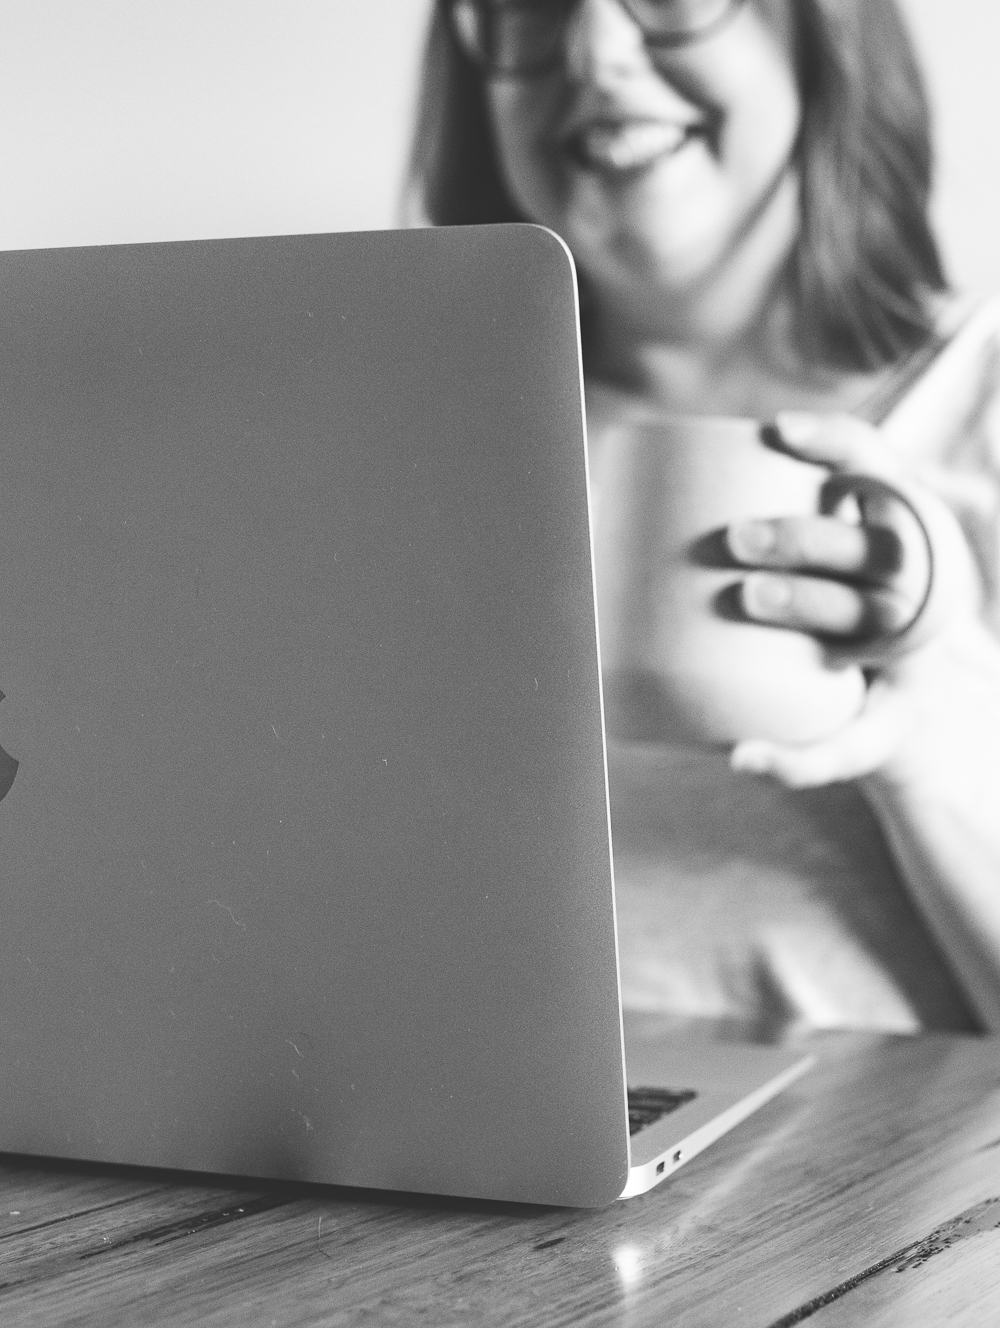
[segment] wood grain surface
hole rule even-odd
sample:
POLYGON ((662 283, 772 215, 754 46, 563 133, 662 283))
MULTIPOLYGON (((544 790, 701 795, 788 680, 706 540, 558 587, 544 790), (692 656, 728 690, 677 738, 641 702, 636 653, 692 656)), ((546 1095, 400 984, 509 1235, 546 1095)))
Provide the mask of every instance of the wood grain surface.
POLYGON ((507 1325, 747 1326, 773 1328, 795 1325, 919 1328, 1000 1322, 1000 1041, 962 1037, 897 1039, 828 1035, 814 1042, 820 1063, 800 1083, 652 1193, 602 1211, 553 1210, 124 1170, 10 1157, 0 1160, 0 1323, 6 1328, 102 1325, 282 1326, 507 1325))

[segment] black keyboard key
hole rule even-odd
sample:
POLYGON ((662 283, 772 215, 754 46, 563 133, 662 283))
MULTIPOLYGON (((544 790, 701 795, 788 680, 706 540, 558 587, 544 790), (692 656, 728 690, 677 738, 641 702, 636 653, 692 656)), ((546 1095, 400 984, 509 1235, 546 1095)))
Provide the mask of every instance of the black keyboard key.
POLYGON ((694 1090, 674 1090, 644 1087, 634 1088, 629 1087, 627 1095, 628 1101, 629 1131, 631 1136, 696 1098, 697 1094, 694 1090))

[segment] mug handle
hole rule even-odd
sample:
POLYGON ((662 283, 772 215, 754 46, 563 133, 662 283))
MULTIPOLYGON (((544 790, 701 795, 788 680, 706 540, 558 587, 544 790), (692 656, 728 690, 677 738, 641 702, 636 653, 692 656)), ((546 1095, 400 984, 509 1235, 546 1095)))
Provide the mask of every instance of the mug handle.
POLYGON ((918 649, 938 633, 955 615, 966 595, 970 608, 975 600, 975 579, 972 562, 958 523, 947 508, 935 501, 930 503, 906 480, 888 479, 866 473, 846 471, 832 474, 824 483, 820 494, 821 511, 832 514, 846 499, 889 501, 903 505, 912 516, 924 542, 927 567, 925 590, 909 621, 894 633, 869 644, 828 648, 828 654, 832 661, 842 660, 867 665, 883 664, 918 649), (957 575, 942 575, 942 568, 959 567, 964 563, 969 569, 967 584, 962 585, 957 575), (941 558, 941 553, 952 547, 958 558, 941 558))

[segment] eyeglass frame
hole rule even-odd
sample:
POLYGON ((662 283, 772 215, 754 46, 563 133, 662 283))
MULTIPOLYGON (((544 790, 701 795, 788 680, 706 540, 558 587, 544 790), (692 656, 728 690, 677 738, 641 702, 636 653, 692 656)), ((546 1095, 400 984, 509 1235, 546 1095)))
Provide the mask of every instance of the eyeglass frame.
MULTIPOLYGON (((463 34, 457 16, 457 11, 462 8, 478 10, 481 15, 507 7, 502 3, 491 5, 480 0, 444 0, 444 8, 455 40, 472 61, 494 79, 529 79, 541 76, 555 68, 559 64, 561 43, 569 19, 579 0, 565 0, 559 18, 559 40, 553 40, 551 52, 542 57, 538 62, 514 68, 493 63, 487 49, 474 49, 463 34)), ((640 30, 645 45, 654 50, 673 50, 682 49, 706 39, 730 22, 745 4, 747 0, 727 0, 727 6, 718 16, 700 28, 669 34, 650 34, 636 10, 635 0, 615 0, 640 30)))

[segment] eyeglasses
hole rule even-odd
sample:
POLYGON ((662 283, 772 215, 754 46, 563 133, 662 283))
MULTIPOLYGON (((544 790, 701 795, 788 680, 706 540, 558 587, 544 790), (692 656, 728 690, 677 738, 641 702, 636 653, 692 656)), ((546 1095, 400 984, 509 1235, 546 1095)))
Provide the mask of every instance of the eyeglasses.
MULTIPOLYGON (((533 77, 554 68, 560 60, 565 31, 578 0, 447 0, 455 35, 469 56, 494 76, 533 77)), ((682 47, 701 40, 725 24, 743 4, 745 0, 617 0, 641 31, 646 45, 654 49, 682 47)))

